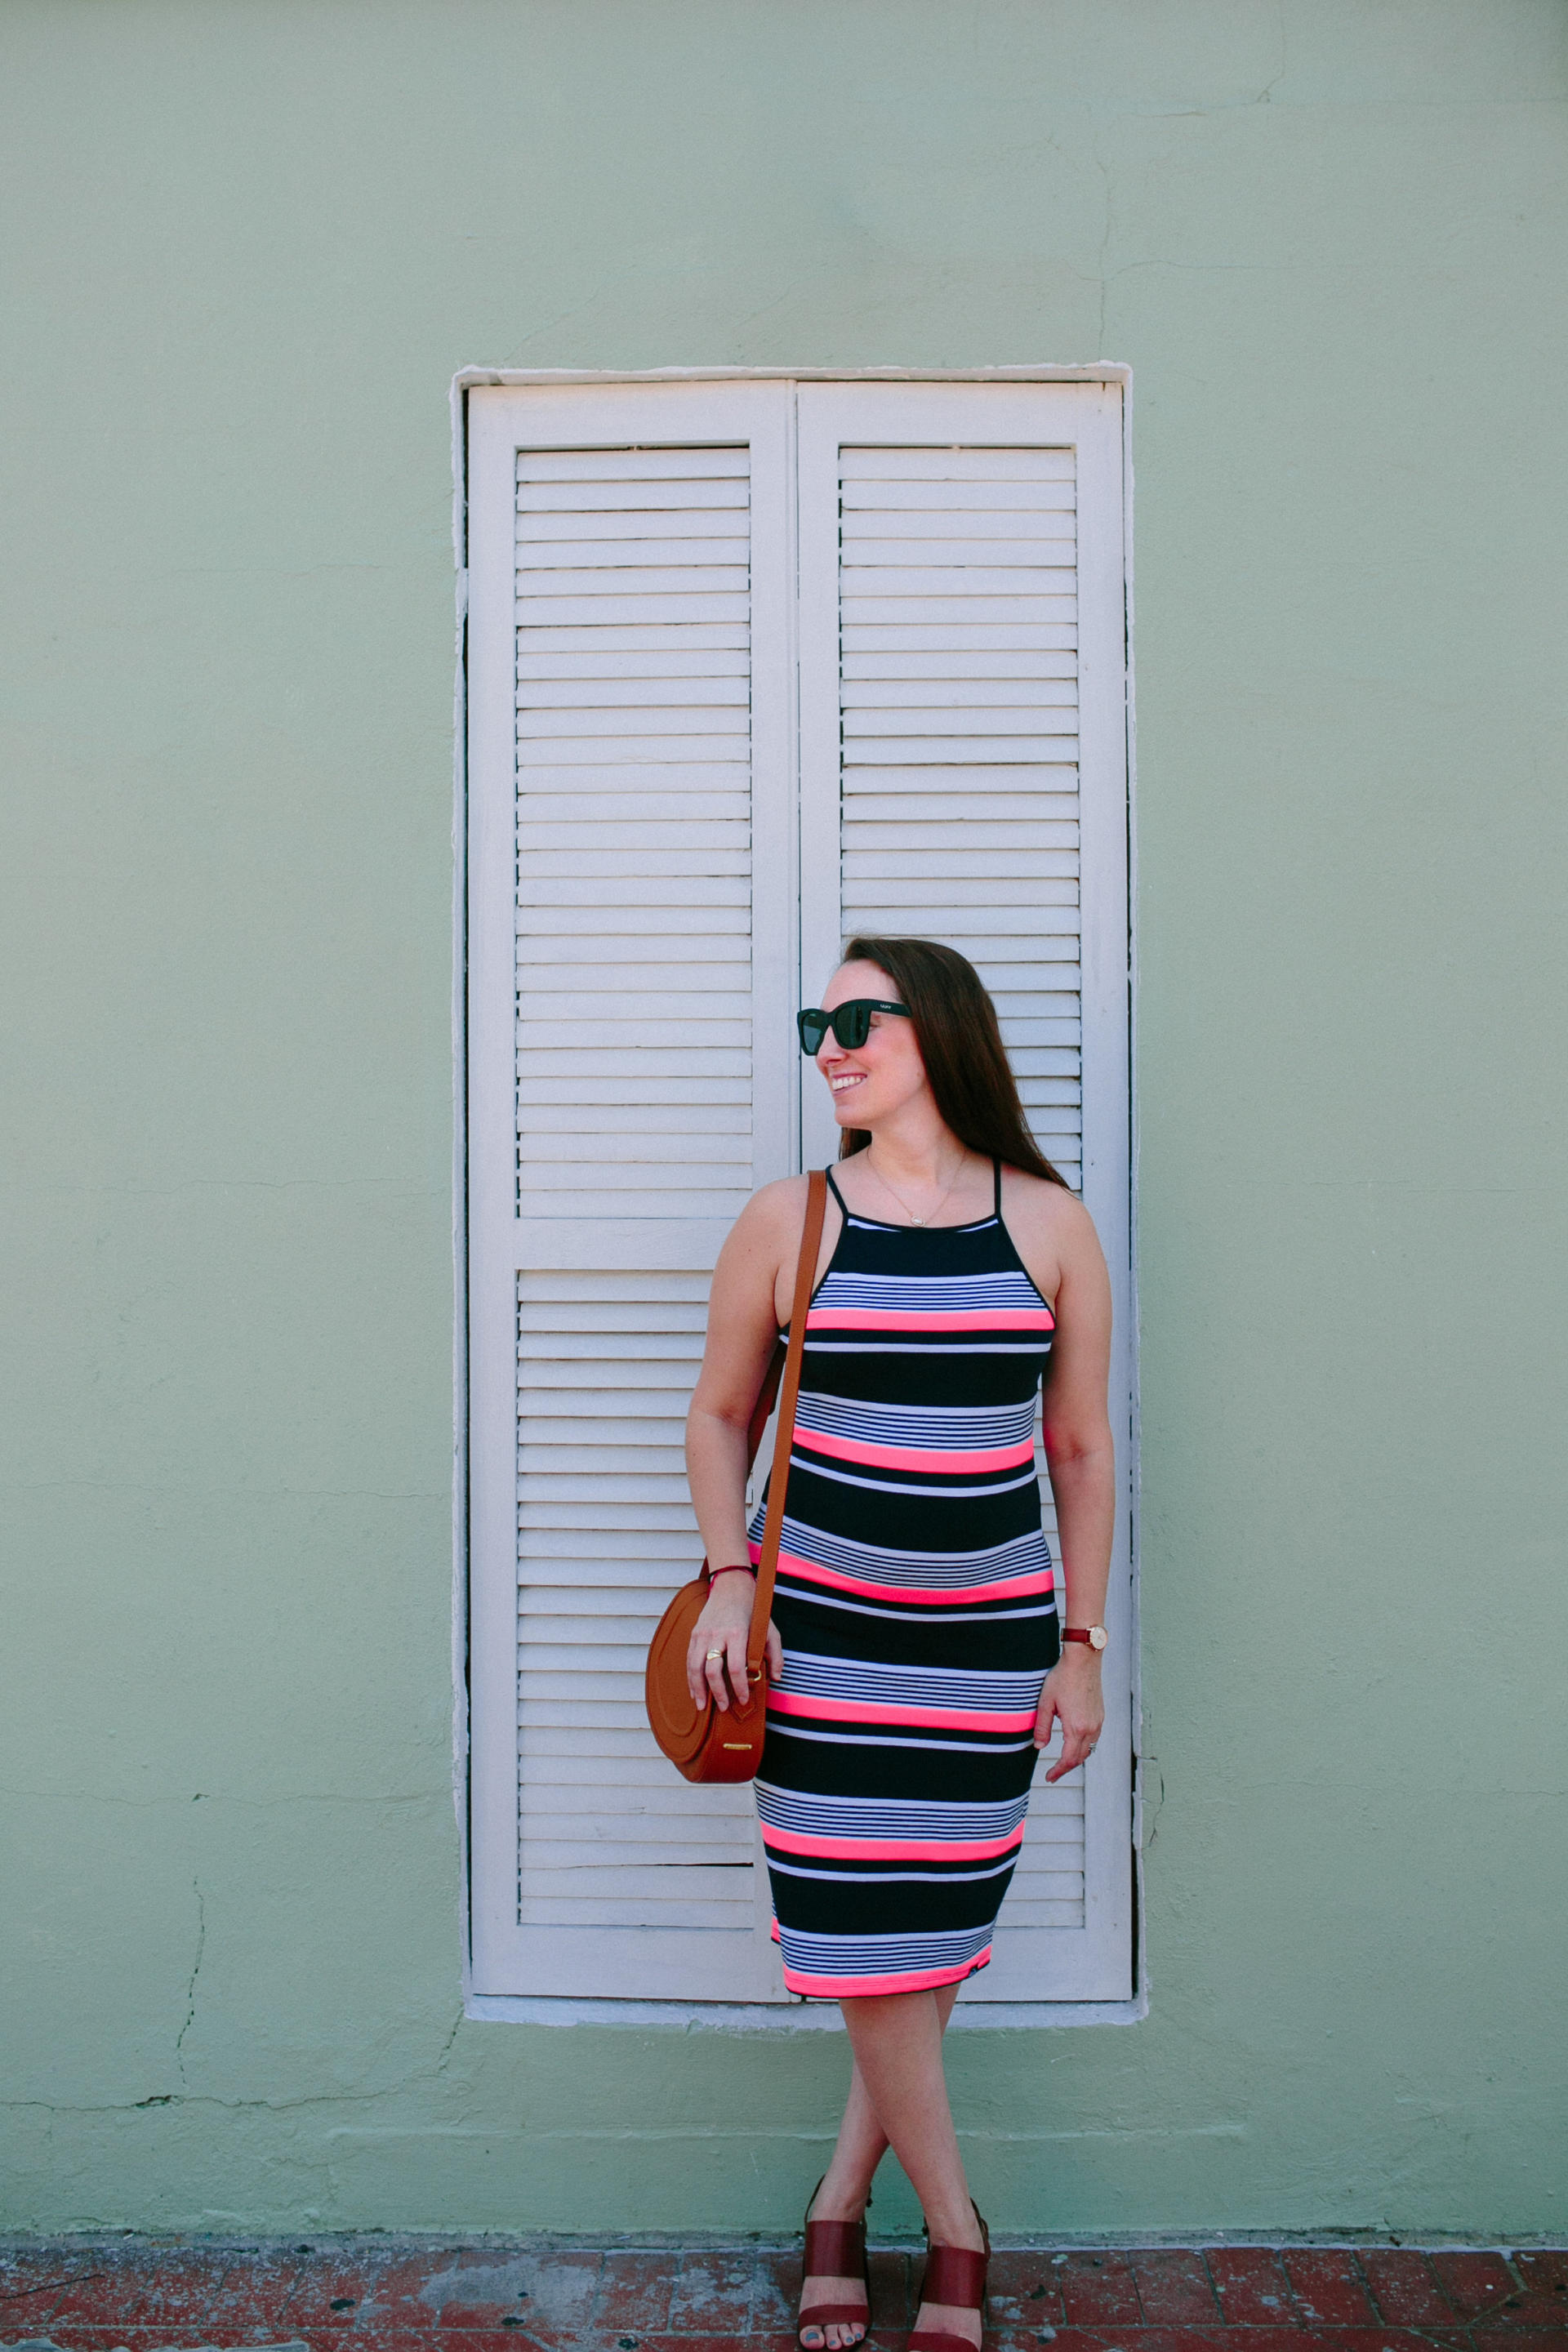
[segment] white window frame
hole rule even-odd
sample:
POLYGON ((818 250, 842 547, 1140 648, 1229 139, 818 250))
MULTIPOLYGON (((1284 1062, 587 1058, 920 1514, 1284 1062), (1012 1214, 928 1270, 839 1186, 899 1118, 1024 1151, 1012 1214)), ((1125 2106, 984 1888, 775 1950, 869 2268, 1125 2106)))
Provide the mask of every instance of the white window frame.
MULTIPOLYGON (((1112 1273, 1129 1411, 1120 1485, 1125 1504, 1112 1590, 1126 1596, 1118 1633, 1130 1643, 1131 1783, 1129 1866, 1133 1978, 1131 1998, 1120 2000, 1031 2000, 957 2005, 953 2022, 971 2030, 1134 2021, 1147 2012, 1146 1958, 1138 1930, 1142 1904, 1136 1546, 1137 1444, 1132 1108, 1131 1066, 1133 968, 1131 373, 1108 363, 1078 368, 1043 366, 967 371, 677 369, 640 372, 467 369, 453 379, 454 539, 458 577, 454 844, 455 847, 453 1018, 455 1069, 454 1260, 457 1314, 454 1347, 454 1792, 462 1851, 461 1911, 465 2013, 493 2020, 563 2024, 590 2021, 777 2031, 836 2030, 839 2018, 833 2005, 626 1998, 587 2000, 479 1992, 473 1986, 469 1819, 473 1799, 468 1691, 470 1612, 468 1166, 469 1127, 467 1067, 468 792, 467 395, 478 386, 553 386, 564 391, 617 384, 787 383, 803 385, 1095 383, 1120 387, 1122 546, 1113 585, 1107 576, 1084 587, 1121 599, 1127 665, 1114 680, 1086 681, 1085 728, 1123 731, 1126 814, 1098 803, 1083 844, 1084 892, 1126 894, 1127 959, 1103 948, 1097 964, 1086 950, 1084 977, 1085 1066, 1120 1074, 1117 1087, 1100 1087, 1101 1111, 1085 1103, 1085 1190, 1097 1150, 1094 1122, 1110 1112, 1102 1147, 1128 1173, 1119 1193, 1100 1189, 1093 1204, 1112 1273)), ((809 693, 803 689, 803 811, 812 792, 809 693)), ((953 438, 973 428, 954 408, 953 438)))

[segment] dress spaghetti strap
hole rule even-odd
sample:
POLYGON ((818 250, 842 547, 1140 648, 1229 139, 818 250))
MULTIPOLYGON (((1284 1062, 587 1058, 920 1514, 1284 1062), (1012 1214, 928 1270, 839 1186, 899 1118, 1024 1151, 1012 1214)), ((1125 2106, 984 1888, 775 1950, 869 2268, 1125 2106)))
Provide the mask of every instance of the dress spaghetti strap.
POLYGON ((999 1157, 994 1157, 994 1214, 999 1221, 1002 1216, 1002 1185, 1001 1173, 1002 1164, 999 1157))

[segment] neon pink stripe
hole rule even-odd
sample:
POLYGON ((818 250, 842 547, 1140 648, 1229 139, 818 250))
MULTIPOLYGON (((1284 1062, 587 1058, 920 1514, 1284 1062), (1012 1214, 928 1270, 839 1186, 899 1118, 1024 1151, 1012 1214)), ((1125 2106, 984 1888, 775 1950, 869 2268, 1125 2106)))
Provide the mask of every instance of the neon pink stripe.
POLYGON ((985 1470, 1024 1465, 1034 1461, 1033 1439, 1005 1447, 970 1451, 929 1449, 870 1444, 804 1429, 797 1423, 794 1434, 795 1442, 806 1449, 866 1465, 943 1471, 985 1470))
POLYGON ((763 1824, 762 1833, 765 1848, 826 1858, 909 1860, 947 1860, 990 1859, 1022 1845, 1023 1826, 997 1839, 957 1841, 904 1840, 870 1837, 860 1839, 812 1836, 763 1824))
MULTIPOLYGON (((994 1580, 960 1590, 950 1588, 938 1592, 858 1579, 780 1549, 779 1572, 795 1572, 804 1580, 867 1598, 936 1607, 986 1600, 1044 1596, 1054 1591, 1054 1570, 994 1580)), ((753 1541, 748 1546, 753 1565, 761 1559, 761 1544, 753 1541)))
POLYGON ((807 1329, 936 1330, 965 1331, 1054 1329, 1054 1317, 1044 1306, 1037 1308, 985 1308, 947 1312, 819 1307, 812 1307, 807 1319, 807 1329))
POLYGON ((787 1989, 795 1992, 840 1998, 931 1989, 950 1983, 962 1981, 988 1963, 992 1953, 989 1948, 966 1965, 895 1974, 858 1976, 819 1976, 802 1973, 784 1964, 784 1972, 787 1989))
POLYGON ((861 1700, 848 1701, 769 1690, 767 1715, 791 1715, 819 1720, 864 1721, 935 1728, 950 1727, 994 1731, 1022 1730, 1036 1723, 1036 1710, 990 1711, 923 1707, 861 1700))

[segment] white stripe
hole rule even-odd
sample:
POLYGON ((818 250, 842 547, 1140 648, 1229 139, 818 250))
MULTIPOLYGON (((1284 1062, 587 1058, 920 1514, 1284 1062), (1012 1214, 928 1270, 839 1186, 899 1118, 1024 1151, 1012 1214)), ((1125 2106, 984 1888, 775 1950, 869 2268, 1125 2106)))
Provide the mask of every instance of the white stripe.
POLYGON ((767 1725, 778 1734, 828 1744, 841 1744, 863 1748, 870 1744, 991 1757, 1021 1752, 1035 1744, 1030 1737, 1008 1741, 994 1734, 975 1733, 970 1741, 956 1741, 935 1737, 893 1736, 876 1726, 874 1737, 865 1732, 858 1736, 849 1731, 805 1727, 797 1718, 775 1716, 770 1708, 766 1717, 767 1725))
POLYGON ((929 1935, 834 1936, 791 1928, 780 1922, 780 1937, 786 1957, 805 1973, 841 1974, 902 1973, 906 1967, 954 1964, 973 1958, 992 1940, 994 1923, 958 1930, 935 1931, 929 1935), (858 1952, 878 1965, 858 1968, 845 1964, 858 1952), (814 1953, 821 1957, 814 1963, 808 1958, 814 1953))
MULTIPOLYGON (((904 1494, 921 1496, 928 1500, 966 1500, 973 1496, 1015 1492, 1037 1484, 1037 1473, 1031 1465, 1020 1476, 1000 1483, 979 1485, 969 1482, 946 1488, 906 1485, 889 1479, 858 1476, 844 1471, 829 1468, 820 1462, 798 1460, 792 1452, 791 1464, 806 1474, 885 1494, 904 1494)), ((959 1476, 963 1474, 934 1474, 959 1476)))
POLYGON ((1026 1819, 1028 1790, 1002 1802, 814 1795, 778 1787, 759 1778, 754 1783, 759 1817, 778 1829, 808 1830, 821 1835, 930 1837, 954 1842, 1008 1834, 1026 1819))
MULTIPOLYGON (((806 1564, 858 1575, 868 1582, 892 1581, 935 1590, 963 1591, 970 1586, 1042 1573, 1052 1569, 1051 1556, 1042 1528, 1032 1528, 982 1549, 933 1552, 897 1550, 815 1528, 785 1513, 780 1547, 806 1564)), ((752 1539, 761 1542, 765 1513, 759 1505, 750 1528, 752 1539)))
POLYGON ((970 1345, 943 1339, 941 1334, 932 1335, 931 1341, 921 1346, 882 1340, 862 1342, 839 1339, 836 1337, 812 1334, 807 1343, 814 1352, 910 1353, 926 1355, 982 1353, 996 1355, 1036 1355, 1050 1351, 1039 1342, 1017 1345, 996 1342, 984 1345, 970 1345))
MULTIPOLYGON (((905 1623, 929 1624, 931 1619, 929 1604, 915 1601, 900 1607, 883 1607, 833 1593, 823 1588, 802 1586, 781 1572, 778 1582, 805 1605, 835 1608, 852 1613, 905 1623)), ((1058 1614, 1055 1591, 1041 1596, 1039 1605, 971 1611, 943 1609, 940 1622, 944 1626, 960 1623, 1001 1623, 1052 1618, 1058 1614)))
POLYGON ((813 1869, 783 1861, 771 1852, 766 1858, 769 1874, 841 1883, 859 1883, 894 1885, 909 1883, 954 1884, 982 1881, 1000 1875, 1016 1868, 1016 1857, 1013 1852, 1000 1858, 994 1865, 984 1869, 966 1871, 956 1870, 927 1871, 896 1869, 870 1872, 827 1868, 813 1869))

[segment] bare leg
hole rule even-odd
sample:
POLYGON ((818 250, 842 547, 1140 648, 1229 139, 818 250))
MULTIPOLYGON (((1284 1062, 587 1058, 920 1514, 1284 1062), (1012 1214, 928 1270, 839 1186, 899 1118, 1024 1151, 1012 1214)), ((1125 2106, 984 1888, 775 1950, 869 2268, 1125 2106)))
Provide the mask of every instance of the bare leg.
MULTIPOLYGON (((829 2169, 812 2204, 812 2217, 821 2220, 858 2220, 864 2210, 875 2171, 889 2144, 856 2059, 844 2116, 829 2169)), ((812 2351, 826 2346, 830 2352, 858 2344, 867 2331, 862 2324, 830 2322, 824 2327, 803 2324, 799 2340, 812 2351)), ((863 2293, 862 2281, 813 2276, 804 2283, 802 2302, 859 2302, 863 2293)), ((945 2030, 959 1988, 952 1985, 941 1987, 931 1996, 942 2030, 945 2030)))
MULTIPOLYGON (((858 1998, 842 2004, 860 2076, 878 2118, 920 2199, 932 2242, 979 2251, 983 2241, 969 2193, 949 2105, 941 2053, 944 2020, 931 1991, 858 1998)), ((960 2307, 923 2304, 916 2326, 955 2335, 978 2347, 981 2340, 981 2314, 960 2307)))

